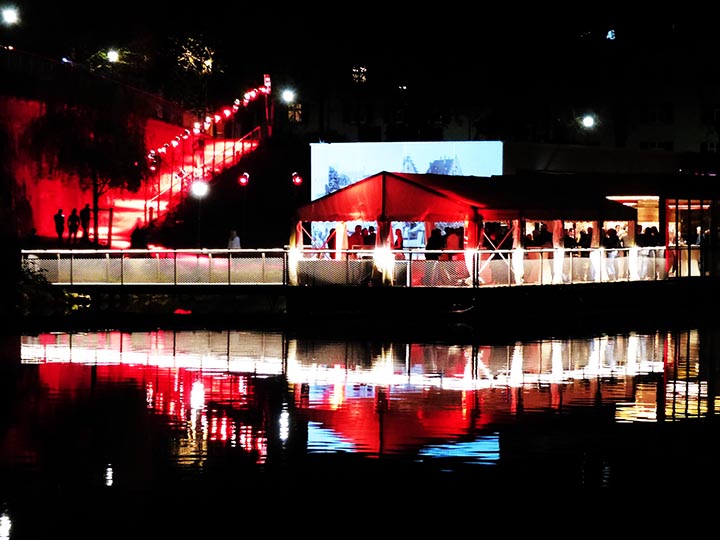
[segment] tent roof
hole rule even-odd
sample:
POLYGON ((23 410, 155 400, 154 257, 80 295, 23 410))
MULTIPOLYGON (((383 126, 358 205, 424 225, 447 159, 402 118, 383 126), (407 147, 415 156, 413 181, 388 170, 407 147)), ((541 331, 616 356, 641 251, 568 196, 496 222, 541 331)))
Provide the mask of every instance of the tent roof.
POLYGON ((486 221, 498 221, 511 219, 609 221, 636 221, 636 210, 596 193, 584 193, 574 185, 567 185, 564 190, 538 183, 519 185, 512 176, 498 177, 454 176, 431 174, 397 173, 382 171, 318 199, 297 209, 296 217, 300 221, 474 221, 480 218, 486 221))

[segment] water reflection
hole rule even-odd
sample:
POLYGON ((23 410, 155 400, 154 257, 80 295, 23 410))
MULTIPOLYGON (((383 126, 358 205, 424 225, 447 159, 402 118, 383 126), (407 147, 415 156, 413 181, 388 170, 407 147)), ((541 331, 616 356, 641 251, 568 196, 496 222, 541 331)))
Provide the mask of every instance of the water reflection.
MULTIPOLYGON (((679 334, 634 334, 488 345, 346 342, 304 340, 277 333, 230 331, 167 331, 124 333, 48 334, 21 337, 21 365, 37 367, 38 386, 49 392, 50 399, 61 404, 105 384, 135 388, 144 392, 146 408, 183 433, 178 462, 205 462, 208 444, 219 442, 236 446, 256 455, 257 464, 267 460, 268 437, 286 444, 292 426, 308 430, 307 452, 357 452, 376 455, 413 452, 440 440, 429 455, 441 455, 453 439, 515 421, 522 414, 561 414, 583 408, 608 408, 615 422, 653 422, 702 417, 715 410, 716 396, 708 396, 708 382, 701 377, 697 329, 679 334), (236 411, 254 411, 253 422, 242 418, 236 411), (282 422, 284 435, 276 432, 282 422)), ((454 447, 446 452, 462 457, 462 451, 454 447)), ((475 460, 472 450, 466 457, 475 460)))
POLYGON ((696 329, 497 344, 391 343, 305 339, 278 332, 225 331, 50 333, 8 339, 3 360, 5 413, 0 434, 0 504, 36 489, 59 494, 81 489, 89 493, 104 489, 149 493, 188 481, 221 483, 276 473, 304 478, 360 470, 364 474, 379 466, 387 479, 390 470, 467 475, 490 481, 545 479, 560 485, 602 487, 633 484, 637 474, 661 462, 668 447, 678 456, 677 441, 690 444, 689 432, 665 436, 659 427, 700 425, 714 418, 717 407, 713 346, 717 338, 696 329))

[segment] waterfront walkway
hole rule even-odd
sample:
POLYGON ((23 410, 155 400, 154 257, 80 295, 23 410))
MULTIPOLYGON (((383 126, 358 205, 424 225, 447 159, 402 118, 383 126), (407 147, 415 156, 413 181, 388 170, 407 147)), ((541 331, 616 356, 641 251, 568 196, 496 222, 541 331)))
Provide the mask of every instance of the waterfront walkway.
POLYGON ((434 253, 441 256, 441 260, 429 260, 430 251, 347 250, 338 254, 329 250, 262 249, 94 250, 21 250, 22 264, 41 273, 53 284, 67 287, 86 286, 151 286, 160 288, 186 286, 247 286, 270 285, 303 286, 386 286, 416 288, 439 287, 472 288, 503 286, 549 285, 629 281, 662 280, 681 277, 701 276, 699 250, 694 247, 675 250, 668 248, 624 248, 613 252, 603 249, 536 249, 443 251, 434 253))
POLYGON ((426 340, 450 332, 496 339, 518 339, 520 335, 550 336, 581 331, 619 330, 623 325, 687 323, 707 320, 701 307, 718 291, 718 280, 708 275, 700 276, 695 250, 668 255, 668 248, 656 248, 645 254, 638 248, 626 248, 617 259, 610 260, 604 250, 555 250, 442 252, 457 260, 428 260, 426 250, 405 250, 403 259, 395 259, 395 253, 347 250, 340 259, 330 259, 331 252, 314 249, 170 250, 22 250, 23 265, 44 275, 53 286, 64 289, 77 305, 70 313, 48 310, 20 323, 35 329, 143 328, 279 327, 338 336, 360 332, 396 338, 408 333, 426 340), (668 264, 668 257, 673 257, 680 264, 668 264))

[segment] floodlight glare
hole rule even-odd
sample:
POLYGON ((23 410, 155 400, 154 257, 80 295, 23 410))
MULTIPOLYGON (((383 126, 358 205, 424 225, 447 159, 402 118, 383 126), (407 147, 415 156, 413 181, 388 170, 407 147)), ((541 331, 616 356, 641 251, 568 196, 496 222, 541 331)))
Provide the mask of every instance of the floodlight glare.
POLYGON ((294 102, 295 98, 295 94, 293 90, 288 89, 283 91, 281 95, 282 99, 285 103, 290 103, 294 102))
POLYGON ((192 183, 190 189, 193 196, 197 198, 204 198, 208 194, 209 190, 209 186, 207 182, 201 180, 197 180, 192 183))
POLYGON ((15 25, 19 23, 19 10, 15 7, 7 7, 2 9, 1 16, 2 24, 7 26, 11 26, 15 25))
POLYGON ((595 118, 591 115, 590 114, 583 116, 581 120, 582 126, 585 128, 589 128, 587 129, 594 127, 595 123, 595 118))

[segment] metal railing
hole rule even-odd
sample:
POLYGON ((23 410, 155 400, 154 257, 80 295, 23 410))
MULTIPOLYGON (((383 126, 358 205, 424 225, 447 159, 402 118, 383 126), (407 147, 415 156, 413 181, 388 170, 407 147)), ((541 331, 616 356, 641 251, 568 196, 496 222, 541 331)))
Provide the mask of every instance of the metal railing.
POLYGON ((704 275, 699 250, 674 250, 665 247, 613 249, 522 249, 502 250, 430 251, 419 249, 396 251, 369 250, 277 249, 77 250, 21 250, 22 265, 41 273, 53 284, 69 286, 78 285, 243 285, 340 286, 384 285, 404 287, 465 287, 510 286, 651 280, 704 275))

